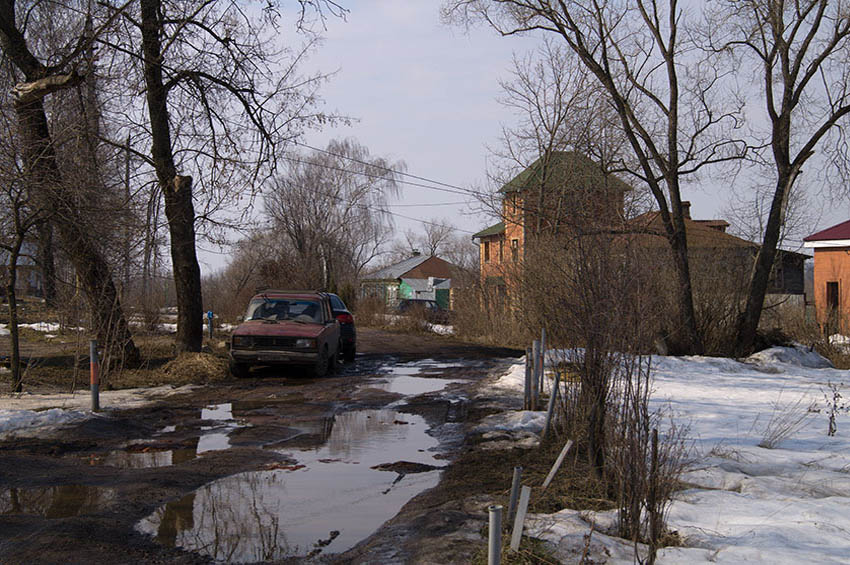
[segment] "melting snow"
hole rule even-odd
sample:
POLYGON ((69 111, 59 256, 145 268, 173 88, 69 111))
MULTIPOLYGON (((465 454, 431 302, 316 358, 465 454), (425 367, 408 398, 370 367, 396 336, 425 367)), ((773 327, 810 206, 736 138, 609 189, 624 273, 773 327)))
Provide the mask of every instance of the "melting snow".
MULTIPOLYGON (((655 407, 668 411, 676 424, 688 426, 695 462, 683 479, 695 487, 678 493, 669 511, 668 527, 680 533, 685 547, 662 549, 657 563, 737 563, 752 561, 780 564, 813 563, 847 563, 850 548, 850 419, 845 411, 837 416, 837 436, 828 438, 826 393, 830 383, 850 386, 850 372, 834 369, 826 359, 802 346, 772 348, 742 360, 705 357, 652 357, 655 407), (793 414, 801 419, 800 428, 770 449, 759 446, 782 414, 793 414)), ((583 513, 567 509, 554 514, 531 516, 526 532, 552 543, 558 557, 566 562, 577 561, 584 549, 591 522, 595 523, 587 558, 600 563, 634 563, 634 551, 628 542, 611 536, 612 513, 583 513)), ((524 364, 521 360, 495 383, 496 388, 523 390, 524 364)))

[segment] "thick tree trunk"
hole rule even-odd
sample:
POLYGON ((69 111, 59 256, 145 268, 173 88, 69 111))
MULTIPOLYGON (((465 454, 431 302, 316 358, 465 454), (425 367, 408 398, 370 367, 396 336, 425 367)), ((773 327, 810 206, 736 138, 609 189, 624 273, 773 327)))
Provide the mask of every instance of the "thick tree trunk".
POLYGON ((669 236, 677 279, 677 299, 681 322, 683 326, 681 335, 684 352, 698 355, 704 353, 704 346, 697 327, 697 322, 693 298, 693 292, 689 267, 686 233, 683 219, 680 214, 673 217, 673 223, 674 229, 673 234, 669 236))
POLYGON ((192 177, 177 175, 172 151, 166 89, 163 82, 161 45, 160 36, 162 29, 160 0, 140 0, 142 23, 142 45, 147 98, 152 138, 152 155, 158 179, 163 191, 166 215, 170 228, 172 263, 178 306, 178 316, 176 346, 179 351, 200 351, 203 337, 203 312, 200 273, 195 247, 194 212, 192 198, 192 177))
POLYGON ((23 146, 24 159, 33 196, 41 208, 52 211, 54 224, 85 291, 92 314, 94 329, 99 341, 112 349, 112 359, 121 359, 130 366, 139 362, 139 353, 133 341, 118 298, 108 263, 85 226, 83 219, 73 205, 73 199, 64 192, 49 134, 47 121, 41 98, 15 105, 23 146))
POLYGON ((19 332, 18 323, 16 297, 17 264, 19 256, 21 244, 21 240, 19 239, 16 246, 9 255, 8 273, 6 289, 6 293, 8 301, 9 327, 11 346, 10 360, 11 378, 11 388, 12 392, 22 392, 22 381, 20 357, 19 332))
POLYGON ((38 223, 37 227, 38 247, 38 254, 37 261, 40 267, 42 273, 43 295, 46 304, 51 307, 57 306, 56 293, 56 272, 53 239, 53 227, 49 219, 38 223))
POLYGON ((735 355, 742 357, 751 354, 754 347, 759 323, 770 278, 777 252, 782 228, 784 222, 783 213, 795 174, 788 166, 779 174, 765 230, 762 244, 756 256, 748 291, 747 301, 744 310, 739 316, 735 346, 735 355))

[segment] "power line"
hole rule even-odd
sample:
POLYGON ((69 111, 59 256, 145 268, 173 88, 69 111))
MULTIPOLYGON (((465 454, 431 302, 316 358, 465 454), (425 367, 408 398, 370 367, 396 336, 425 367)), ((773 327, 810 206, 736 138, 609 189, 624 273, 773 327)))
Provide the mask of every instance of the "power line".
MULTIPOLYGON (((282 158, 288 161, 322 168, 332 170, 365 176, 369 178, 386 180, 386 177, 377 174, 373 174, 363 171, 355 171, 353 170, 321 163, 317 163, 313 161, 308 161, 289 156, 283 156, 282 158)), ((400 180, 396 180, 393 182, 454 194, 461 194, 466 196, 470 195, 466 192, 438 187, 410 181, 400 180)))
MULTIPOLYGON (((300 145, 309 149, 329 155, 390 172, 394 174, 408 177, 428 183, 456 190, 474 196, 479 197, 480 193, 474 190, 447 183, 408 173, 387 167, 377 165, 342 154, 315 147, 299 141, 295 141, 295 145, 300 145)), ((440 190, 436 187, 432 186, 427 186, 424 188, 431 188, 435 190, 440 190)), ((415 184, 413 186, 423 186, 415 184)))

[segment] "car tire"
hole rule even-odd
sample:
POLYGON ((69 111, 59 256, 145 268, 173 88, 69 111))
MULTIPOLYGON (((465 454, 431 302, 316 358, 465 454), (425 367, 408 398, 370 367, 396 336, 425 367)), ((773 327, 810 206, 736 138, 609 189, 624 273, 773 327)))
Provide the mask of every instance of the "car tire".
POLYGON ((327 345, 326 344, 319 354, 315 363, 314 368, 314 376, 319 378, 326 376, 328 372, 329 366, 331 362, 327 345))
POLYGON ((232 360, 229 363, 229 368, 230 372, 234 377, 239 378, 245 378, 249 377, 250 373, 250 366, 246 364, 236 362, 232 360))
POLYGON ((356 347, 355 343, 350 345, 343 348, 343 358, 345 362, 349 363, 355 361, 356 351, 356 347))

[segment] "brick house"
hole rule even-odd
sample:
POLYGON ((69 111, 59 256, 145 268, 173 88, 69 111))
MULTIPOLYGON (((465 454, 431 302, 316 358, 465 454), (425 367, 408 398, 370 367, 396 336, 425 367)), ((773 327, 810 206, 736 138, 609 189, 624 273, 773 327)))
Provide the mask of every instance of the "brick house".
POLYGON ((395 307, 401 299, 410 298, 429 299, 437 301, 442 307, 449 309, 451 305, 452 273, 456 266, 436 256, 426 256, 415 252, 412 257, 366 275, 360 283, 360 297, 379 297, 388 307, 395 307))
MULTIPOLYGON (((744 286, 747 282, 760 246, 754 242, 726 233, 729 223, 721 219, 710 219, 704 220, 692 219, 690 212, 691 202, 683 201, 683 212, 692 277, 708 277, 709 284, 720 278, 744 286)), ((773 304, 784 302, 804 306, 804 261, 810 257, 805 254, 779 249, 768 285, 766 303, 773 304)), ((628 224, 643 248, 655 248, 666 251, 669 247, 659 211, 644 213, 629 220, 628 224)))
POLYGON ((850 219, 810 235, 804 238, 804 247, 814 249, 814 281, 813 285, 816 316, 818 323, 828 332, 839 332, 846 335, 850 332, 850 219))
MULTIPOLYGON (((512 279, 517 280, 528 243, 535 233, 560 233, 576 227, 600 237, 617 238, 618 245, 641 249, 653 269, 672 268, 669 258, 669 245, 659 212, 649 212, 626 220, 624 210, 625 193, 632 189, 615 176, 605 173, 599 165, 587 157, 574 152, 556 152, 544 164, 541 158, 502 187, 502 221, 472 235, 479 244, 480 281, 486 290, 485 297, 494 297, 498 304, 514 292, 512 279)), ((689 201, 683 204, 692 276, 705 277, 711 287, 712 281, 743 285, 748 275, 759 248, 758 244, 725 232, 730 224, 722 219, 695 220, 691 218, 689 201)), ((809 256, 780 249, 768 290, 770 303, 787 300, 804 305, 804 262, 809 256)))
POLYGON ((479 270, 482 284, 500 300, 509 293, 515 271, 521 265, 529 239, 536 233, 557 233, 572 226, 609 225, 623 221, 624 193, 632 189, 614 175, 605 173, 597 163, 578 152, 554 152, 538 159, 498 190, 502 197, 501 221, 482 230, 471 237, 479 243, 479 270))

